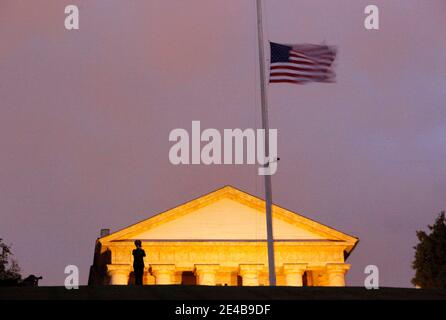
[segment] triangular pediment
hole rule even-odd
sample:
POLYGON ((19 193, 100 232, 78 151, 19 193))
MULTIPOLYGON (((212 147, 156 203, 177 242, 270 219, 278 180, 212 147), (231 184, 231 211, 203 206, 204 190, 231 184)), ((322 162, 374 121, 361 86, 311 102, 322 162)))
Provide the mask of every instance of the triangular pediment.
MULTIPOLYGON (((261 199, 230 186, 227 186, 157 215, 100 239, 101 241, 117 241, 138 239, 149 241, 201 241, 205 240, 226 241, 261 241, 266 239, 266 225, 265 202, 261 199)), ((358 240, 353 237, 278 206, 273 205, 273 224, 275 240, 296 241, 331 241, 346 242, 347 252, 352 249, 358 240)))

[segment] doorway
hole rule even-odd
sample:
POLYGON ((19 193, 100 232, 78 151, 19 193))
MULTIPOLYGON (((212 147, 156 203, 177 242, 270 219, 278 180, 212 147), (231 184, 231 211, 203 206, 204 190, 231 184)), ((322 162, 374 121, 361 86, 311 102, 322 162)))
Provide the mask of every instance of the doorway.
POLYGON ((184 285, 196 285, 196 277, 194 273, 195 272, 189 271, 185 271, 181 273, 183 274, 182 275, 181 284, 184 285))

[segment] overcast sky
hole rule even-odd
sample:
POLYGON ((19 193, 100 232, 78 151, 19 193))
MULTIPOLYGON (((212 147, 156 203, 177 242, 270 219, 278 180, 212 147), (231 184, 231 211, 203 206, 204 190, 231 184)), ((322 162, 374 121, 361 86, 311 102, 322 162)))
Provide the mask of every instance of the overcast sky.
MULTIPOLYGON (((119 229, 227 184, 263 197, 263 179, 257 175, 258 165, 172 166, 168 160, 169 132, 176 127, 190 129, 192 120, 200 120, 202 128, 258 128, 261 124, 260 117, 255 0, 122 1, 116 0, 0 0, 0 237, 10 244, 25 276, 31 273, 44 276, 43 285, 63 285, 65 265, 79 265, 82 283, 86 283, 93 258, 94 244, 101 228, 119 229), (75 3, 80 8, 80 30, 68 31, 64 28, 64 6, 75 3)), ((446 43, 444 39, 446 4, 444 0, 342 0, 282 0, 266 2, 265 28, 268 40, 286 43, 326 43, 338 46, 337 83, 300 85, 276 84, 269 87, 270 127, 278 129, 280 165, 273 179, 273 195, 275 203, 360 238, 360 243, 348 260, 353 266, 348 276, 348 285, 363 285, 365 265, 378 265, 380 272, 380 286, 411 286, 413 250, 417 229, 425 229, 446 206, 446 43), (380 8, 380 31, 368 31, 363 28, 364 7, 374 3, 380 8)))

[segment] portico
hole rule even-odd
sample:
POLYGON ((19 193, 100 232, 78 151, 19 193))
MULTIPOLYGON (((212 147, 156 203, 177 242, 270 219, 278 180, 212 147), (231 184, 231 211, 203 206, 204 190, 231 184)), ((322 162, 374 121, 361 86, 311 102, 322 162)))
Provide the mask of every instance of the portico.
MULTIPOLYGON (((94 263, 91 269, 89 283, 117 285, 127 285, 133 283, 132 266, 132 252, 134 239, 140 239, 146 252, 144 278, 144 284, 158 285, 187 284, 186 277, 198 285, 225 286, 257 286, 268 285, 268 269, 264 206, 264 201, 232 187, 227 186, 194 200, 97 240, 94 263)), ((356 245, 358 239, 277 206, 273 206, 273 220, 277 285, 296 286, 345 286, 345 275, 351 266, 344 261, 356 245)))

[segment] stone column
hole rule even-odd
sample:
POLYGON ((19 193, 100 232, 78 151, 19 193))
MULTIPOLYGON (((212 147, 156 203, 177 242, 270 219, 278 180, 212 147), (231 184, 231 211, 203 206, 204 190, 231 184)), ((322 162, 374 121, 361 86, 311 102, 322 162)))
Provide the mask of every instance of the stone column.
POLYGON ((264 268, 263 264, 240 264, 240 269, 239 274, 241 275, 243 283, 243 286, 258 286, 259 284, 259 274, 263 269, 264 268))
POLYGON ((219 265, 217 264, 196 264, 195 267, 195 273, 197 276, 197 284, 200 285, 206 285, 215 286, 216 284, 216 274, 219 267, 219 265))
POLYGON ((173 284, 174 283, 173 278, 173 277, 175 273, 175 265, 173 264, 151 264, 152 275, 153 274, 155 278, 155 283, 156 285, 160 285, 173 284))
POLYGON ((283 271, 285 276, 286 285, 289 286, 299 286, 299 287, 303 286, 303 275, 306 269, 307 264, 303 263, 302 264, 296 263, 297 264, 289 263, 285 263, 283 267, 283 271))
POLYGON ((110 278, 110 284, 113 285, 128 285, 130 273, 131 269, 130 270, 130 265, 118 264, 108 264, 107 267, 107 273, 110 278))
POLYGON ((350 266, 349 264, 339 263, 328 263, 326 266, 326 270, 328 277, 328 286, 342 287, 345 286, 345 275, 348 270, 349 270, 350 266))

